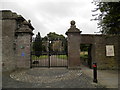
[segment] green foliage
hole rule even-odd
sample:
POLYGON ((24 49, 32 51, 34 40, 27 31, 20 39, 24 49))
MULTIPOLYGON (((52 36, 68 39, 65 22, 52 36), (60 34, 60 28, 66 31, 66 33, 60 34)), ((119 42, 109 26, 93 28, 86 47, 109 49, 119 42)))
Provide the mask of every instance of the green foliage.
MULTIPOLYGON (((60 48, 61 46, 65 49, 62 50, 65 50, 63 51, 67 53, 67 39, 62 35, 56 34, 55 32, 51 32, 46 35, 48 36, 43 37, 42 40, 48 41, 48 40, 52 42, 49 44, 49 50, 52 51, 53 51, 53 45, 54 47, 55 48, 59 47, 60 48), (55 42, 53 41, 58 41, 57 40, 61 42, 55 42), (58 46, 60 44, 62 45, 60 46, 58 46)), ((44 47, 44 46, 43 45, 43 47, 44 47)), ((57 49, 56 48, 56 50, 57 50, 57 49)))
POLYGON ((92 2, 98 7, 94 10, 92 11, 95 12, 99 11, 101 12, 92 16, 96 16, 94 20, 99 20, 98 26, 100 27, 98 28, 101 28, 100 32, 104 34, 120 34, 120 2, 92 2))
POLYGON ((88 58, 88 55, 80 55, 81 58, 88 58))
POLYGON ((41 55, 42 51, 42 41, 39 31, 35 38, 35 41, 33 43, 33 50, 36 56, 39 57, 41 55))
POLYGON ((55 32, 51 32, 47 34, 48 35, 44 37, 46 38, 46 37, 50 39, 48 40, 59 40, 57 39, 61 40, 66 38, 62 35, 56 34, 55 32))
POLYGON ((81 44, 80 47, 81 51, 88 51, 89 45, 85 44, 81 44))
POLYGON ((40 33, 37 34, 35 38, 35 41, 33 43, 32 49, 35 55, 39 57, 42 53, 48 51, 48 50, 54 52, 61 52, 62 54, 62 52, 67 54, 67 38, 66 38, 62 35, 56 34, 55 32, 51 32, 46 35, 48 36, 46 36, 42 38, 41 39, 40 33))

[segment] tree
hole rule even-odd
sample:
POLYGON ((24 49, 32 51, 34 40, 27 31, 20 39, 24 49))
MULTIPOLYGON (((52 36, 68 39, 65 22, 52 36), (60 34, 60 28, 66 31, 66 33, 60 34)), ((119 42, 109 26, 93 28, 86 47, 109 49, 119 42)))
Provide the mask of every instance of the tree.
POLYGON ((58 40, 62 39, 61 40, 65 38, 62 34, 60 35, 55 33, 55 32, 52 32, 48 33, 46 37, 48 37, 50 41, 51 40, 57 40, 60 39, 58 40))
POLYGON ((55 33, 56 32, 51 32, 47 34, 48 35, 44 37, 43 40, 48 40, 48 38, 50 42, 51 41, 49 49, 51 50, 49 51, 58 51, 58 49, 62 49, 60 50, 63 51, 68 52, 66 51, 67 49, 67 42, 65 41, 67 41, 65 37, 61 34, 60 35, 55 33))
POLYGON ((65 38, 63 44, 64 42, 64 50, 67 56, 68 56, 68 45, 67 38, 65 38))
POLYGON ((101 12, 93 15, 94 17, 95 15, 95 19, 93 20, 98 20, 99 21, 98 26, 100 28, 100 32, 104 34, 120 34, 120 2, 93 2, 97 7, 98 8, 94 8, 96 9, 92 11, 95 12, 99 11, 101 12))
POLYGON ((33 48, 35 55, 35 56, 39 57, 42 53, 42 41, 39 31, 35 38, 35 41, 33 43, 33 48))
POLYGON ((81 44, 80 47, 81 51, 88 51, 89 44, 81 44))

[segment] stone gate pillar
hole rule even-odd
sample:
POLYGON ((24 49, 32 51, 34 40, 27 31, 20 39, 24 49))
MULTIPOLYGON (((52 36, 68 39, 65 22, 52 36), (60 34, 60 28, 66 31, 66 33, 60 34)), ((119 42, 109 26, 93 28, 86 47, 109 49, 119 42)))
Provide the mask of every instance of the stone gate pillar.
POLYGON ((16 41, 17 41, 16 44, 16 53, 17 59, 16 63, 17 61, 16 65, 17 63, 17 68, 30 68, 30 64, 31 54, 31 49, 32 35, 33 35, 32 30, 33 29, 31 25, 31 24, 26 21, 24 21, 20 27, 16 32, 16 38, 17 36, 16 41))
POLYGON ((79 69, 80 67, 80 35, 81 31, 77 28, 76 29, 75 21, 72 21, 70 22, 71 26, 66 33, 66 34, 68 37, 68 68, 71 69, 79 69))

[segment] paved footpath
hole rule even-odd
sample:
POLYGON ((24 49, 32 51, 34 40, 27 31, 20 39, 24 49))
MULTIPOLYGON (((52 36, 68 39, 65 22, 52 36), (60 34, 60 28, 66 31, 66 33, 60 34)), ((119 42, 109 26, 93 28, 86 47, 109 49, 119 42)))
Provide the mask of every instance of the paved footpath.
MULTIPOLYGON (((118 79, 120 78, 118 78, 120 74, 118 71, 119 70, 97 70, 98 82, 99 84, 103 85, 107 88, 118 88, 119 85, 120 86, 118 82, 118 79)), ((93 79, 93 70, 88 68, 88 67, 82 65, 81 68, 83 73, 85 74, 93 79)), ((120 88, 120 87, 119 87, 119 88, 120 88)))
POLYGON ((11 73, 5 72, 3 73, 3 77, 1 78, 3 78, 2 82, 3 88, 103 88, 105 87, 99 84, 96 84, 92 82, 92 78, 88 77, 88 76, 81 72, 81 70, 69 70, 65 68, 49 68, 51 69, 45 68, 31 68, 33 69, 23 70, 19 70, 11 73))

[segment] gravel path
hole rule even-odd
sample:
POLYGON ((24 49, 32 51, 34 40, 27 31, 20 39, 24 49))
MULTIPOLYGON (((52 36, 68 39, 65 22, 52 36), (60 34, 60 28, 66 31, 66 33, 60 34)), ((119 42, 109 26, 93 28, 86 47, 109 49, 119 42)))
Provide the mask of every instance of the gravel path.
POLYGON ((31 68, 33 69, 23 70, 18 70, 12 73, 3 73, 3 78, 2 76, 3 80, 2 82, 3 84, 3 88, 103 88, 103 86, 99 85, 93 83, 91 78, 87 77, 86 75, 81 72, 81 70, 70 70, 63 68, 49 68, 51 69, 45 68, 31 68))

